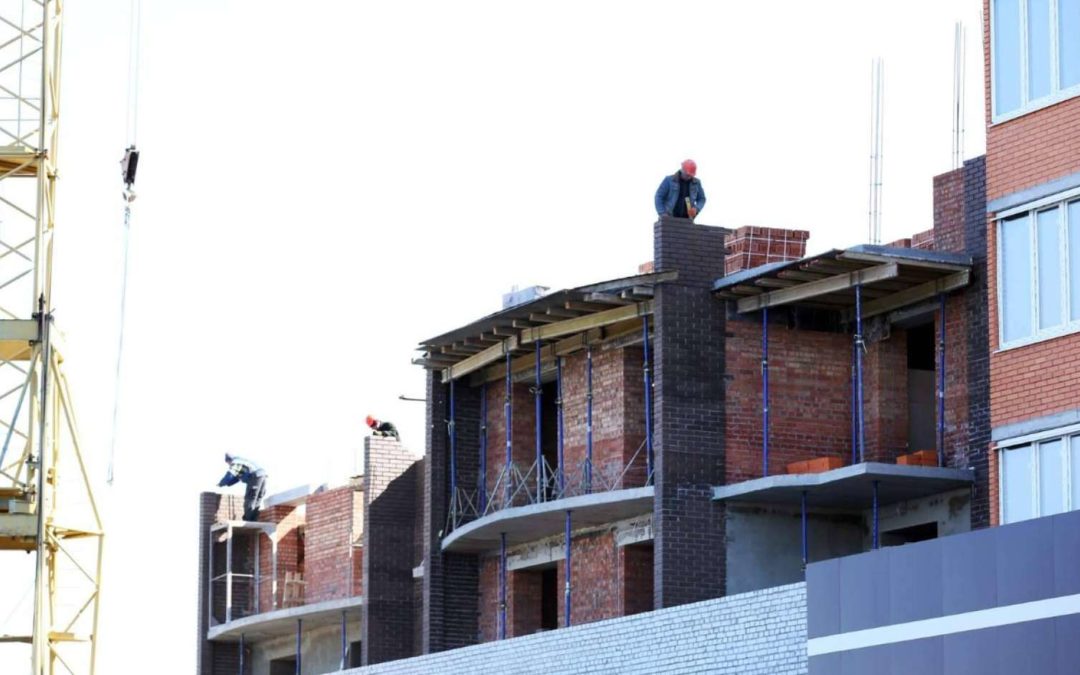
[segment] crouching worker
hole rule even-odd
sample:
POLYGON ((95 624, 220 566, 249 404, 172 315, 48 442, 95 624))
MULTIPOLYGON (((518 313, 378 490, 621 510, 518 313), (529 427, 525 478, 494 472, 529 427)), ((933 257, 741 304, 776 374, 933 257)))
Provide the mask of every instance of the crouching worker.
POLYGON ((226 453, 225 460, 229 465, 228 470, 219 482, 217 487, 226 487, 242 482, 246 485, 243 520, 248 521, 257 521, 262 500, 265 495, 266 487, 266 474, 264 470, 252 461, 226 453))
POLYGON ((390 421, 380 421, 368 414, 366 421, 367 426, 372 429, 372 435, 379 437, 389 437, 399 439, 399 433, 395 426, 390 421))

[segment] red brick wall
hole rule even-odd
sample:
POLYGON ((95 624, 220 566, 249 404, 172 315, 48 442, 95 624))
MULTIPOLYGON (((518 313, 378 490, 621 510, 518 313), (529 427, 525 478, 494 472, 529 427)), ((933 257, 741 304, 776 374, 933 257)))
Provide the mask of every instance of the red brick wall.
MULTIPOLYGON (((999 337, 998 320, 996 222, 988 217, 988 247, 991 372, 991 420, 994 427, 1029 418, 1075 408, 1080 397, 1080 379, 1076 374, 1080 365, 1080 335, 1074 334, 998 353, 999 337)), ((987 199, 991 200, 1080 171, 1080 96, 999 124, 990 124, 992 92, 990 83, 989 0, 984 0, 985 31, 984 50, 987 127, 987 199)))
POLYGON ((623 602, 623 616, 653 610, 654 559, 652 542, 642 544, 637 544, 621 547, 619 551, 622 568, 623 602))
MULTIPOLYGON (((523 476, 535 462, 535 414, 534 399, 528 384, 516 383, 511 387, 512 425, 512 459, 523 476)), ((488 491, 492 491, 505 467, 506 447, 506 430, 504 405, 505 381, 501 380, 487 384, 487 426, 486 478, 488 491)))
POLYGON ((507 596, 508 606, 507 611, 508 637, 515 637, 527 635, 537 632, 541 626, 541 595, 542 577, 540 571, 526 570, 516 570, 507 573, 507 596))
MULTIPOLYGON (((610 350, 593 349, 593 474, 613 480, 640 447, 644 439, 644 388, 641 347, 610 350)), ((586 452, 586 353, 580 351, 564 358, 563 371, 564 458, 568 476, 579 476, 586 452)), ((535 461, 535 408, 530 386, 522 383, 513 385, 513 457, 523 474, 535 461)), ((504 381, 487 384, 487 489, 492 490, 505 464, 504 381)), ((642 449, 635 462, 635 467, 623 481, 627 487, 643 485, 645 476, 645 453, 642 449)))
POLYGON ((888 338, 869 344, 863 360, 864 396, 864 457, 865 461, 893 462, 897 456, 907 451, 908 424, 908 381, 906 332, 894 328, 888 338))
POLYGON ((304 572, 304 567, 301 561, 303 555, 301 533, 304 522, 303 514, 296 507, 281 505, 262 510, 259 517, 260 521, 278 523, 277 568, 277 594, 272 596, 273 569, 272 565, 273 557, 271 543, 265 535, 260 535, 260 568, 262 579, 260 590, 260 611, 264 612, 281 607, 284 590, 285 572, 304 572))
MULTIPOLYGON (((575 535, 572 541, 572 569, 571 620, 573 625, 621 616, 622 599, 620 552, 615 543, 614 532, 607 531, 575 535)), ((563 622, 565 613, 565 598, 560 594, 558 608, 560 626, 563 622)), ((565 588, 565 564, 559 564, 558 588, 565 588)))
POLYGON ((349 485, 310 496, 306 501, 305 556, 305 603, 309 604, 348 597, 361 580, 355 578, 355 564, 352 559, 352 552, 354 501, 360 494, 349 485))
MULTIPOLYGON (((770 324, 769 337, 770 415, 770 443, 769 474, 782 473, 788 463, 826 454, 850 458, 850 390, 851 336, 846 334, 790 329, 782 325, 770 324)), ((762 476, 762 388, 760 320, 730 320, 726 326, 730 336, 726 341, 726 482, 732 483, 762 476)))
POLYGON ((480 642, 494 641, 498 637, 499 593, 499 557, 497 554, 483 558, 480 565, 479 584, 479 618, 480 642))

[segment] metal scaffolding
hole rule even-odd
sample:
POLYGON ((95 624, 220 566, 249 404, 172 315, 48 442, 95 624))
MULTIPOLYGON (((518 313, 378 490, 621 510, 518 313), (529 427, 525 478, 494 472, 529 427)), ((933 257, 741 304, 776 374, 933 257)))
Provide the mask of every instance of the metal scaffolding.
MULTIPOLYGON (((100 590, 103 530, 82 453, 70 389, 62 371, 62 345, 54 329, 52 310, 53 235, 55 231, 62 7, 60 0, 7 0, 0 4, 0 223, 0 407, 3 444, 0 451, 0 549, 34 552, 33 616, 25 634, 0 636, 0 641, 30 644, 31 675, 94 672, 100 590)), ((0 598, 19 597, 15 588, 22 580, 8 577, 0 598)))

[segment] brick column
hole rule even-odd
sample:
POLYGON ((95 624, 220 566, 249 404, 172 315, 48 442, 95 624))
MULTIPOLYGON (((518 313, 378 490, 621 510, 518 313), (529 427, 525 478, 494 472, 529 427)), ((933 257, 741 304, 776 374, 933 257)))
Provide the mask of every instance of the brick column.
POLYGON ((986 194, 986 158, 983 156, 964 162, 964 251, 973 258, 970 286, 963 295, 967 342, 967 419, 968 423, 967 452, 967 466, 975 469, 976 477, 971 509, 972 529, 990 526, 991 475, 989 470, 990 420, 989 322, 988 291, 986 194))
MULTIPOLYGON (((241 518, 243 511, 243 501, 241 496, 205 492, 200 494, 199 507, 199 524, 198 528, 199 544, 197 617, 197 675, 212 675, 224 668, 232 667, 234 673, 237 668, 239 658, 238 643, 214 643, 207 640, 209 625, 208 616, 209 544, 209 529, 215 522, 241 518)), ((223 563, 218 563, 217 567, 223 568, 223 563)))
POLYGON ((656 609, 722 596, 725 580, 725 531, 723 507, 712 500, 712 488, 724 480, 724 305, 710 294, 712 283, 724 273, 724 229, 664 217, 654 227, 655 264, 658 271, 678 270, 678 280, 657 285, 654 303, 654 441, 656 461, 654 517, 654 605, 656 609))
MULTIPOLYGON (((429 372, 427 376, 427 429, 426 434, 427 448, 424 466, 424 566, 421 640, 424 654, 477 643, 478 634, 477 604, 479 568, 477 555, 468 554, 442 554, 441 541, 446 526, 449 501, 449 445, 445 422, 448 417, 448 387, 442 383, 438 373, 429 372)), ((465 485, 475 485, 477 470, 479 403, 479 389, 462 385, 455 388, 455 398, 458 418, 459 480, 465 485)))
POLYGON ((364 449, 364 518, 362 654, 363 666, 413 656, 413 627, 412 576, 414 543, 411 529, 414 523, 416 484, 421 465, 397 440, 367 437, 364 449))

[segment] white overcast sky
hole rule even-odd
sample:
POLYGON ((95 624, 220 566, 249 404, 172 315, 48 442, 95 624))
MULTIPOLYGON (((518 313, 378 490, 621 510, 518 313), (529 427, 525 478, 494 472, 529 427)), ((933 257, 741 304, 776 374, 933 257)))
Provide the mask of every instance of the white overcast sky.
MULTIPOLYGON (((98 672, 192 673, 195 665, 197 493, 212 488, 223 471, 225 449, 249 456, 268 468, 271 493, 308 481, 341 481, 352 471, 367 412, 398 422, 407 445, 423 452, 423 405, 398 401, 398 395, 423 396, 423 371, 410 364, 415 343, 495 310, 511 285, 571 286, 630 274, 652 255, 653 191, 684 157, 696 158, 709 201, 698 222, 734 227, 749 224, 809 229, 811 251, 863 242, 866 234, 871 57, 886 59, 883 220, 884 242, 931 227, 931 177, 951 168, 953 24, 968 23, 966 157, 984 152, 980 0, 705 2, 281 2, 273 0, 146 0, 143 9, 137 143, 143 152, 133 226, 115 484, 99 488, 109 528, 98 672)), ((125 142, 129 0, 68 0, 66 10, 55 303, 88 455, 103 479, 110 434, 119 300, 122 207, 117 163, 125 142)), ((19 584, 8 584, 0 601, 0 633, 17 632, 19 584)), ((0 649, 0 671, 22 666, 27 649, 0 649)))

